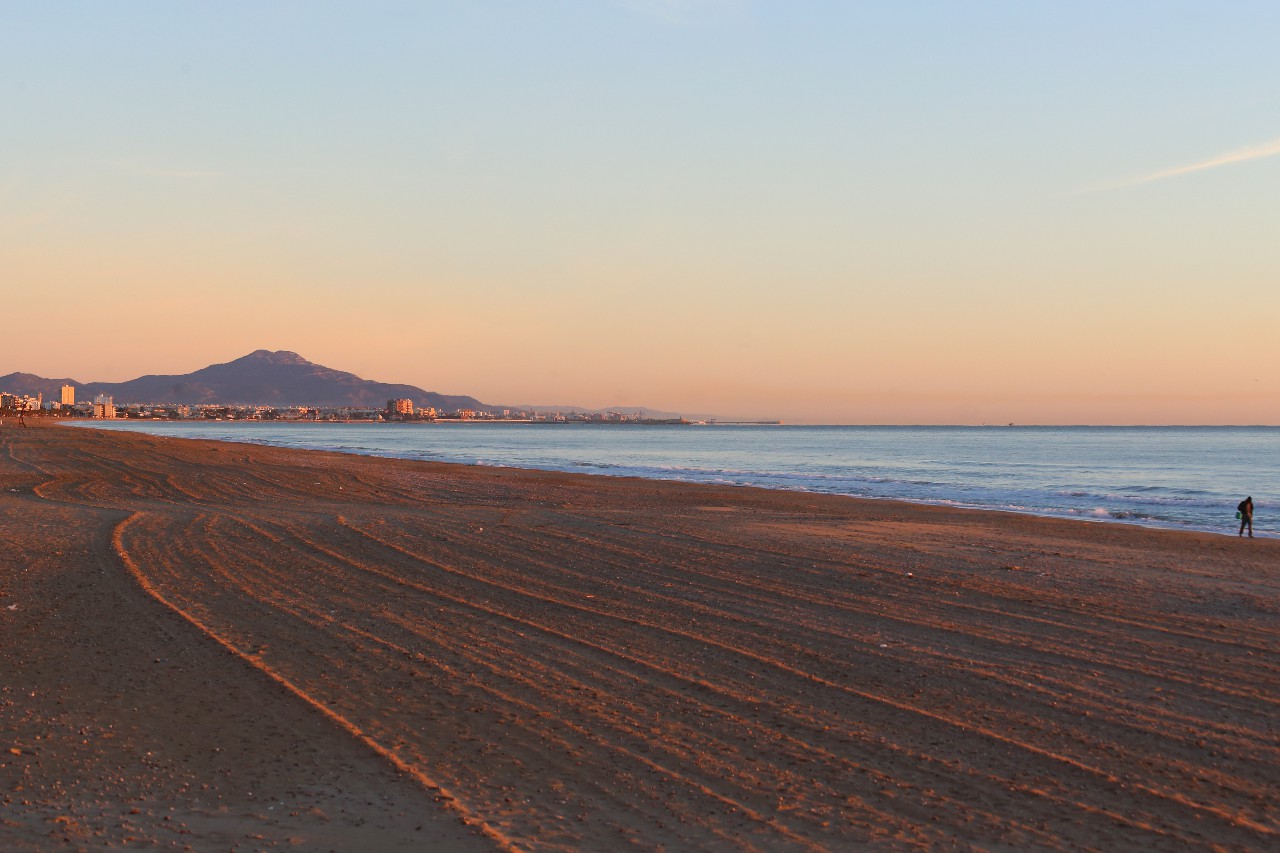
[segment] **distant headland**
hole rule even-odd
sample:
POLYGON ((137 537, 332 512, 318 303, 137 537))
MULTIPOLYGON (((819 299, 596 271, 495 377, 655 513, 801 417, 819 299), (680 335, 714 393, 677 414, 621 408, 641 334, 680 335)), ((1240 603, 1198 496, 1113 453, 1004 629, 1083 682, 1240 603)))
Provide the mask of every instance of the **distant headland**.
POLYGON ((583 423, 676 424, 715 421, 704 416, 690 418, 640 407, 608 410, 588 410, 576 407, 488 405, 471 396, 445 394, 406 384, 378 382, 312 362, 293 352, 261 349, 229 362, 211 365, 187 374, 142 376, 125 382, 79 382, 69 378, 53 379, 17 372, 0 377, 0 411, 50 411, 91 416, 177 419, 214 418, 233 420, 365 420, 374 421, 473 420, 583 423))

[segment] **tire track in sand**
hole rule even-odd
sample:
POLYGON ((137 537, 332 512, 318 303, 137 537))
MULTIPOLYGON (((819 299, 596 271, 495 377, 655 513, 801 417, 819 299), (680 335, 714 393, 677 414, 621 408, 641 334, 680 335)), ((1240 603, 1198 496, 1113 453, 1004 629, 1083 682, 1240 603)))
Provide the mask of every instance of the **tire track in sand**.
POLYGON ((427 790, 437 795, 447 807, 455 811, 470 825, 474 825, 505 850, 516 851, 520 849, 515 842, 474 814, 445 788, 419 768, 409 764, 340 714, 314 699, 304 690, 254 656, 243 651, 186 610, 176 605, 154 586, 130 555, 123 542, 126 529, 147 513, 136 511, 116 525, 111 536, 112 545, 123 564, 140 587, 158 602, 185 620, 232 655, 264 675, 335 724, 339 728, 368 747, 402 773, 416 781, 427 790))

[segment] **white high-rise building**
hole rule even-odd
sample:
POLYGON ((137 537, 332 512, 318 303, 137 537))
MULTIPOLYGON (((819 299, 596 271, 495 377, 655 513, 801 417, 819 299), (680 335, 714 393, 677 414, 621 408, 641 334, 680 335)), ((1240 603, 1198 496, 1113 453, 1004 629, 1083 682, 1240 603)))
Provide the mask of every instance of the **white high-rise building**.
POLYGON ((75 387, 71 385, 63 385, 61 388, 61 405, 65 407, 70 407, 74 406, 75 400, 75 387))

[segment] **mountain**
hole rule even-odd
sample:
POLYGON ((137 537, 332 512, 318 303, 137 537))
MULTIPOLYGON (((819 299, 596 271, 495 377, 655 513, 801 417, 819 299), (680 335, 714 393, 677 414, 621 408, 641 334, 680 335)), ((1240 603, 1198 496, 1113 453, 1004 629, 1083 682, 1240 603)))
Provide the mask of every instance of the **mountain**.
POLYGON ((32 396, 42 393, 45 401, 60 400, 60 390, 62 386, 67 384, 79 386, 73 379, 49 379, 28 373, 15 372, 0 378, 0 392, 32 396))
POLYGON ((13 373, 0 378, 0 391, 31 395, 42 392, 46 400, 58 400, 62 384, 75 385, 77 401, 87 401, 99 394, 111 395, 117 405, 132 403, 164 403, 250 405, 383 408, 389 399, 408 398, 418 407, 432 407, 442 411, 465 409, 489 411, 497 409, 468 396, 446 395, 403 384, 391 384, 362 379, 356 375, 315 364, 292 352, 259 350, 234 361, 212 365, 184 375, 150 375, 119 383, 90 382, 82 383, 67 379, 46 379, 26 373, 13 373))

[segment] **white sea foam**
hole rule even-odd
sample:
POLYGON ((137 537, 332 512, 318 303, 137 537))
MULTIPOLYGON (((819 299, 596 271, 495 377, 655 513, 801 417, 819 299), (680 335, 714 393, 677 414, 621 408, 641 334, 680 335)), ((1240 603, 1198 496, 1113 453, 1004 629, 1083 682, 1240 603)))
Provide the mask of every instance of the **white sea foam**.
POLYGON ((507 466, 840 494, 1169 527, 1235 532, 1234 505, 1248 493, 1255 498, 1257 533, 1280 534, 1274 515, 1280 515, 1280 428, 1086 428, 840 427, 711 428, 470 425, 464 429, 435 428, 430 425, 312 424, 243 424, 231 422, 117 422, 86 424, 155 433, 478 465, 507 466))

